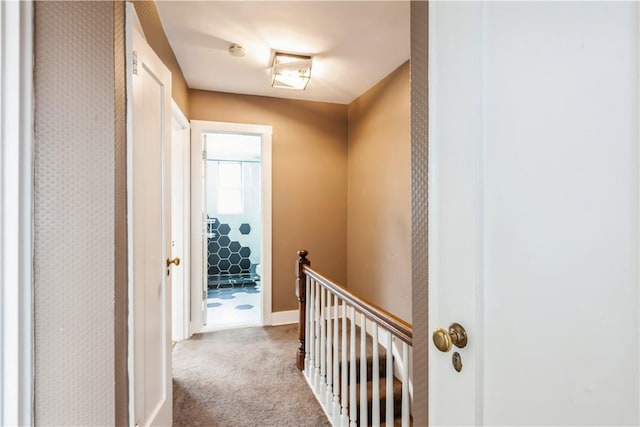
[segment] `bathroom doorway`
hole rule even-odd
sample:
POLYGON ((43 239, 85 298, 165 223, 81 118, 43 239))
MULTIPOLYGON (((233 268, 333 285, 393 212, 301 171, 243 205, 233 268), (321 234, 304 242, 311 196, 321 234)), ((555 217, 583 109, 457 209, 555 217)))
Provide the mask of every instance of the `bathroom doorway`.
POLYGON ((261 139, 259 135, 220 133, 203 133, 206 152, 205 166, 205 196, 207 241, 206 254, 207 308, 202 323, 215 328, 261 324, 261 223, 261 139))
POLYGON ((198 191, 199 206, 193 206, 197 221, 192 220, 194 224, 201 224, 198 242, 199 261, 194 262, 197 273, 194 282, 199 283, 200 292, 197 293, 195 324, 192 330, 196 332, 269 324, 271 312, 270 271, 271 230, 270 169, 270 127, 206 122, 192 122, 192 141, 198 141, 192 150, 201 155, 197 161, 192 154, 192 172, 199 175, 199 186, 192 186, 192 196, 198 191))

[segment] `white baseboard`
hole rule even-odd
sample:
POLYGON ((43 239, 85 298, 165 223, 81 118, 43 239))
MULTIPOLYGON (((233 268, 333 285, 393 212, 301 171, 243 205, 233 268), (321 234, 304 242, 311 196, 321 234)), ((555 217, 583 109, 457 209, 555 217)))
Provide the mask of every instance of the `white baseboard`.
POLYGON ((281 325, 286 324, 297 323, 299 319, 299 310, 291 310, 289 311, 273 312, 271 315, 271 325, 281 325))

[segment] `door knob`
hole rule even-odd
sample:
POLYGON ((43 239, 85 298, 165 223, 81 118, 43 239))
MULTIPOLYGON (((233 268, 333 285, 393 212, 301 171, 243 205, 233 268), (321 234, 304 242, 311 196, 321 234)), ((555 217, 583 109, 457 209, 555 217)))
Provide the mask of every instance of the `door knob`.
POLYGON ((174 257, 176 258, 170 259, 168 258, 166 262, 168 267, 172 264, 174 264, 176 266, 178 266, 180 263, 180 258, 178 257, 174 257))
POLYGON ((443 352, 448 352, 452 347, 454 345, 459 348, 464 348, 468 343, 466 331, 461 325, 457 323, 450 324, 449 331, 438 327, 433 333, 432 338, 437 349, 443 352))

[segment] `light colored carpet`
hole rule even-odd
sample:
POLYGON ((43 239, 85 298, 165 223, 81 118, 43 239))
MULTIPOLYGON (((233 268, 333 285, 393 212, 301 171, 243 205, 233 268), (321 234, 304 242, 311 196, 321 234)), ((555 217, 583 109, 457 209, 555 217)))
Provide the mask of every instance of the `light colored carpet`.
POLYGON ((267 426, 331 426, 300 371, 294 366, 297 347, 297 324, 270 327, 261 327, 219 331, 199 335, 176 344, 173 351, 174 426, 214 426, 218 427, 267 426))

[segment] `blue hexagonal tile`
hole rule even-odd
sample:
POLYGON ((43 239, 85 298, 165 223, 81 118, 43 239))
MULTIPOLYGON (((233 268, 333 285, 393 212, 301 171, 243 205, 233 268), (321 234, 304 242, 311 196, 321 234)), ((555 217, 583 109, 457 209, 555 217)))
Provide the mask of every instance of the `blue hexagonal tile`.
POLYGON ((218 265, 218 267, 222 273, 227 272, 230 266, 230 262, 227 260, 221 260, 218 265))
POLYGON ((221 235, 228 235, 231 229, 229 225, 227 224, 222 224, 218 227, 218 231, 219 231, 221 235))
POLYGON ((241 268, 237 265, 231 265, 229 269, 229 273, 232 274, 238 274, 241 272, 241 268))
POLYGON ((247 258, 243 258, 240 262, 239 264, 241 269, 246 272, 248 272, 251 266, 251 263, 249 259, 247 258))
POLYGON ((228 247, 230 243, 231 242, 229 237, 225 235, 222 235, 218 240, 218 242, 221 247, 228 247))
POLYGON ((240 255, 236 253, 232 253, 229 258, 229 259, 232 264, 232 265, 236 265, 240 263, 241 257, 240 255))
POLYGON ((242 257, 247 258, 251 255, 251 251, 249 247, 242 247, 239 252, 239 253, 242 257))
POLYGON ((211 253, 216 253, 219 249, 220 248, 219 244, 215 241, 210 239, 208 242, 208 252, 211 253))
POLYGON ((251 228, 250 224, 246 223, 243 223, 239 228, 239 232, 240 230, 241 234, 246 235, 250 233, 251 229, 251 228))
POLYGON ((235 241, 231 242, 231 243, 229 247, 232 252, 237 253, 238 253, 241 248, 241 246, 239 242, 235 241))
POLYGON ((213 253, 215 254, 209 254, 208 259, 208 265, 216 265, 219 261, 220 260, 217 254, 213 253))
POLYGON ((226 259, 230 257, 231 251, 227 248, 221 248, 218 252, 218 254, 221 259, 226 259))

